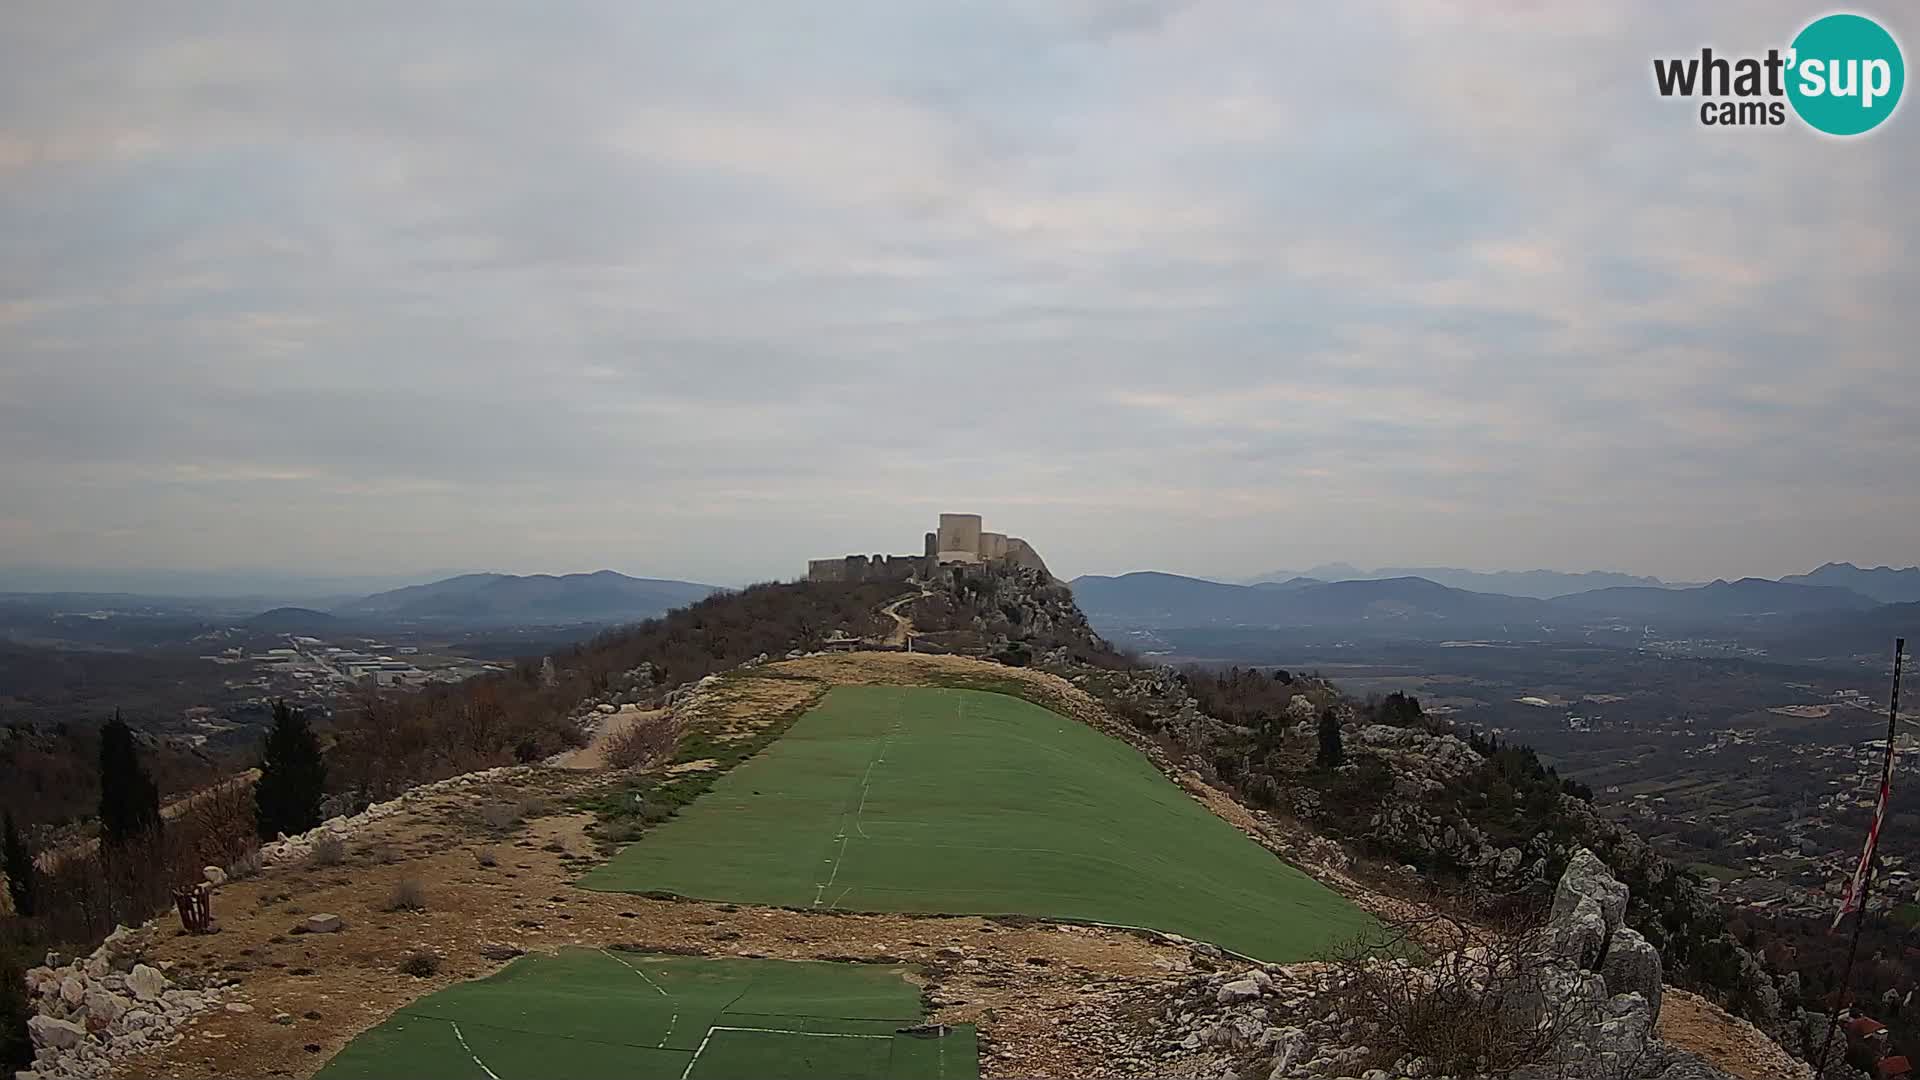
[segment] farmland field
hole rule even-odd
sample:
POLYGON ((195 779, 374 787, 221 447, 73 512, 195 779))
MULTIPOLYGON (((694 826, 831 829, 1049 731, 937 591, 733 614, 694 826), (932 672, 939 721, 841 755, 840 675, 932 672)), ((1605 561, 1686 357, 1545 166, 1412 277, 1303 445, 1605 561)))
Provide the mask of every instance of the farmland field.
POLYGON ((488 979, 452 986, 417 1001, 350 1043, 317 1074, 317 1080, 358 1080, 404 1076, 506 1080, 618 1076, 646 1080, 726 1080, 730 1078, 901 1078, 905 1080, 972 1080, 979 1075, 974 1032, 964 1025, 936 1034, 902 1032, 923 1022, 919 988, 903 977, 908 968, 796 961, 693 958, 585 948, 522 958, 488 979))
POLYGON ((1015 697, 971 690, 856 686, 837 688, 767 749, 720 778, 714 788, 581 880, 589 888, 826 910, 1017 914, 1175 931, 1276 963, 1306 958, 1371 926, 1367 917, 1334 893, 1269 853, 1169 782, 1137 751, 1088 727, 1015 697))

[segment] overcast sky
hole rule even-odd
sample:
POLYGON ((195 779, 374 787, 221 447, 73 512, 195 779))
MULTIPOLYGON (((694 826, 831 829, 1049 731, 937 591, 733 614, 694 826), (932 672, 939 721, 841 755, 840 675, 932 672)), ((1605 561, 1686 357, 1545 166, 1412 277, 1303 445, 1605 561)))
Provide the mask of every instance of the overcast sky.
MULTIPOLYGON (((1823 5, 1014 2, 480 4, 18 4, 0 29, 0 565, 397 573, 427 568, 626 572, 729 583, 796 574, 808 556, 917 548, 938 510, 966 510, 1031 541, 1062 575, 1150 568, 1227 577, 1326 562, 1626 570, 1691 580, 1802 571, 1828 559, 1906 565, 1920 557, 1920 274, 1920 119, 1912 102, 1867 138, 1828 140, 1801 126, 1717 130, 1652 90, 1652 57, 1782 47, 1823 5)), ((1913 65, 1920 19, 1907 4, 1863 4, 1903 39, 1913 65)))

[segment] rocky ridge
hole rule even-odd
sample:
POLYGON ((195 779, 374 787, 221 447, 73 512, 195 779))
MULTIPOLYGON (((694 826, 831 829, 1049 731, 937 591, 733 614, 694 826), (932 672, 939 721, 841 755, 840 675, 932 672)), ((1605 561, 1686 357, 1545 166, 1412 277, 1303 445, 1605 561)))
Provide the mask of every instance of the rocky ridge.
POLYGON ((1580 850, 1559 882, 1549 923, 1504 964, 1498 946, 1477 946, 1440 955, 1423 965, 1400 959, 1276 966, 1232 966, 1195 954, 1196 967, 1215 967, 1172 982, 1151 1027, 1149 1042, 1165 1072, 1181 1075, 1292 1080, 1351 1077, 1367 1080, 1466 1080, 1495 1074, 1456 1070, 1405 1045, 1396 1016, 1371 1015, 1355 1003, 1372 999, 1351 984, 1379 979, 1416 999, 1426 993, 1461 1015, 1513 1011, 1514 1030, 1552 1030, 1541 1059, 1501 1073, 1522 1080, 1728 1080, 1731 1075, 1662 1042, 1654 1032, 1664 990, 1659 956, 1650 943, 1623 923, 1629 892, 1590 851, 1580 850))

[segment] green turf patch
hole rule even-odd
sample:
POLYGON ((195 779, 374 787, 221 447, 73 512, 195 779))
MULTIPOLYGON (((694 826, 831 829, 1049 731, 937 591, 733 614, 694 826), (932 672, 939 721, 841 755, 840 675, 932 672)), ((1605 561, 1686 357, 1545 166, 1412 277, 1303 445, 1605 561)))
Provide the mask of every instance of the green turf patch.
POLYGON ((1373 928, 1370 918, 1200 806, 1126 744, 1019 698, 970 690, 911 687, 839 687, 768 748, 715 781, 711 790, 581 880, 585 888, 631 892, 665 891, 687 897, 830 910, 1030 915, 1148 927, 1185 934, 1271 961, 1294 961, 1373 928))
POLYGON ((898 1077, 904 1080, 974 1080, 978 1075, 976 1044, 971 1027, 957 1027, 941 1039, 901 1033, 924 1020, 918 987, 904 979, 905 967, 765 960, 695 958, 610 950, 568 949, 556 955, 523 957, 488 979, 452 986, 416 1002, 350 1043, 319 1072, 317 1080, 355 1080, 422 1076, 505 1080, 617 1076, 648 1080, 722 1080, 729 1077, 898 1077))

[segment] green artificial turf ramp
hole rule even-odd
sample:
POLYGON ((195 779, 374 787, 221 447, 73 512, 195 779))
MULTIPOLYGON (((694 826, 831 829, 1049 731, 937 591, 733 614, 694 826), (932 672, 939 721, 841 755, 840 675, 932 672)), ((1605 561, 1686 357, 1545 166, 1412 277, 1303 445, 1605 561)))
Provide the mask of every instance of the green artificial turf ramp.
POLYGON ((1372 926, 1367 916, 1200 806, 1130 746, 1019 698, 971 690, 858 686, 836 688, 771 746, 718 779, 712 789, 581 880, 584 887, 610 891, 663 891, 694 898, 832 910, 1031 915, 1149 927, 1202 939, 1272 962, 1298 961, 1372 926))
POLYGON ((901 1032, 924 1021, 919 988, 904 978, 904 967, 795 961, 696 958, 570 948, 556 955, 523 957, 487 979, 452 986, 419 1000, 350 1043, 317 1074, 317 1080, 431 1077, 487 1079, 627 1077, 636 1080, 723 1080, 734 1078, 884 1077, 905 1080, 978 1080, 976 1039, 970 1026, 956 1027, 940 1038, 901 1032))

